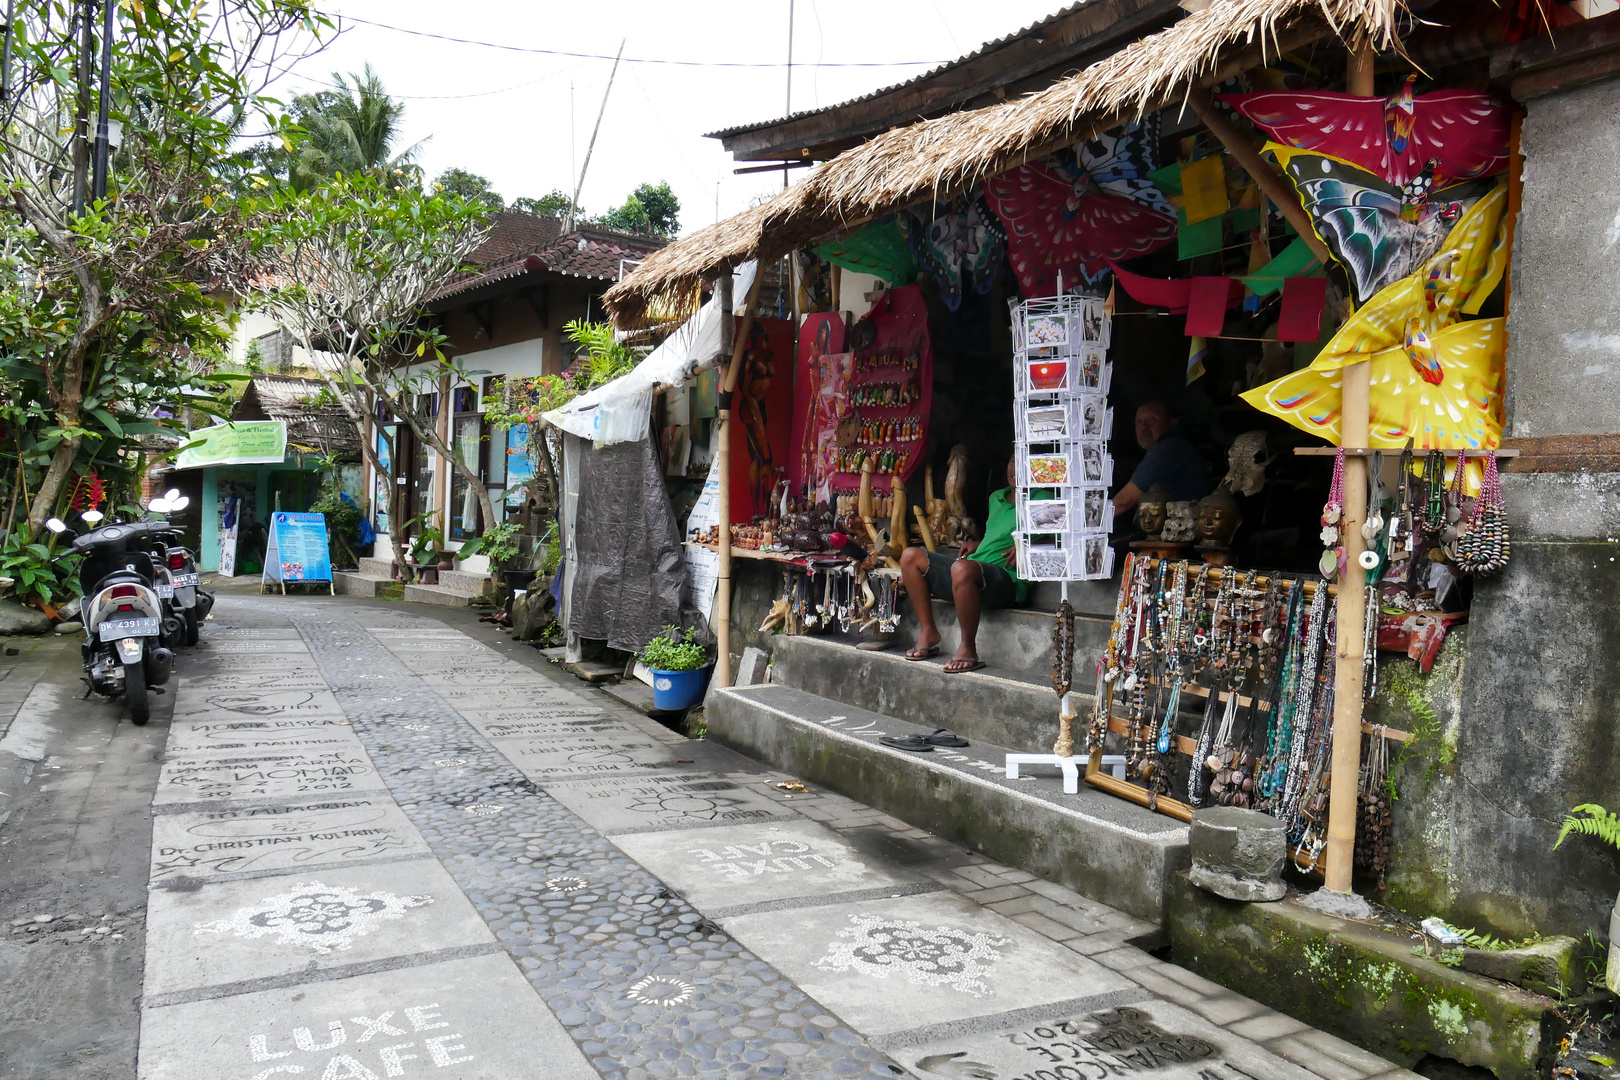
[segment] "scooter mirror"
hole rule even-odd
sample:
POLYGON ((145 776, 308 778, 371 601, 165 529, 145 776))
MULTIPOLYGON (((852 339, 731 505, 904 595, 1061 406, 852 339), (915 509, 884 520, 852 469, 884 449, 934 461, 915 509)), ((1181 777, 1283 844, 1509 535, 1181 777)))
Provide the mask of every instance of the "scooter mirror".
POLYGON ((177 499, 171 500, 171 509, 176 512, 183 510, 189 505, 189 497, 185 496, 181 496, 177 499))
POLYGON ((90 509, 83 512, 81 515, 82 520, 89 524, 95 525, 105 518, 101 511, 90 509))
POLYGON ((177 488, 172 488, 164 493, 163 499, 171 504, 180 498, 181 494, 177 488))
POLYGON ((53 532, 58 534, 65 533, 68 528, 65 523, 58 518, 52 517, 45 523, 47 528, 53 532))
POLYGON ((167 499, 161 498, 157 498, 150 501, 147 506, 148 511, 155 513, 166 513, 170 510, 170 505, 167 499))

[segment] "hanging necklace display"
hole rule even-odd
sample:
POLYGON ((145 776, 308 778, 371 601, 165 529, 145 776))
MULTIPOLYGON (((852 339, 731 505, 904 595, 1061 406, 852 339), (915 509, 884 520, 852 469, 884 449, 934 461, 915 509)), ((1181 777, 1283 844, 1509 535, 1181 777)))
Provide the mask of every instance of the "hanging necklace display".
POLYGON ((876 629, 881 633, 891 633, 898 627, 899 619, 896 604, 896 593, 895 578, 892 571, 876 569, 867 574, 868 584, 873 593, 873 613, 876 629))
POLYGON ((1425 531, 1437 537, 1446 527, 1445 472, 1445 456, 1440 450, 1432 450, 1426 455, 1423 473, 1426 500, 1424 518, 1425 531))
POLYGON ((1466 458, 1459 458, 1453 473, 1453 481, 1445 487, 1444 512, 1445 520, 1440 539, 1441 552, 1447 560, 1455 564, 1458 552, 1457 546, 1465 527, 1463 520, 1463 504, 1465 493, 1466 458))
POLYGON ((1324 580, 1331 581, 1337 579, 1341 550, 1339 546, 1343 521, 1345 452, 1341 446, 1336 453, 1329 496, 1321 517, 1320 539, 1325 549, 1319 561, 1319 570, 1324 580))
POLYGON ((1509 560, 1511 548, 1504 512, 1498 467, 1494 453, 1486 456, 1483 480, 1464 534, 1457 546, 1457 565, 1464 572, 1481 576, 1492 574, 1504 568, 1509 560))
POLYGON ((1412 568, 1411 562, 1414 551, 1415 531, 1418 523, 1413 504, 1412 487, 1412 469, 1414 462, 1412 440, 1408 439, 1407 444, 1400 457, 1397 496, 1388 534, 1388 558, 1383 570, 1384 581, 1405 582, 1412 568))
POLYGON ((1051 681, 1055 691, 1060 698, 1070 692, 1073 674, 1075 635, 1075 612, 1068 600, 1064 599, 1059 604, 1053 631, 1053 660, 1051 681))
MULTIPOLYGON (((1221 759, 1212 753, 1215 739, 1215 715, 1218 710, 1219 694, 1212 692, 1208 697, 1189 772, 1189 804, 1196 808, 1205 805, 1206 772, 1215 773, 1221 768, 1221 759)), ((1213 784, 1209 786, 1210 794, 1217 794, 1217 788, 1213 784)))
POLYGON ((1370 736, 1365 750, 1358 788, 1356 833, 1353 859, 1356 870, 1377 875, 1379 889, 1384 887, 1390 859, 1392 836, 1391 796, 1388 783, 1388 744, 1383 727, 1378 727, 1370 736))

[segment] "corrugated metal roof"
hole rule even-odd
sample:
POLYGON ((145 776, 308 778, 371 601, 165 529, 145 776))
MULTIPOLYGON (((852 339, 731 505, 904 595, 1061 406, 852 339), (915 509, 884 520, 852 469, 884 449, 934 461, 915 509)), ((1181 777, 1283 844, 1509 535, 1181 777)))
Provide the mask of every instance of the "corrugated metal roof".
POLYGON ((849 106, 876 99, 897 91, 929 81, 944 73, 980 58, 1051 25, 1095 0, 1077 0, 1054 13, 1019 30, 981 45, 977 50, 931 69, 910 79, 883 87, 864 95, 815 109, 803 110, 770 120, 744 124, 708 133, 704 137, 723 138, 747 132, 770 128, 808 117, 832 112, 849 106))

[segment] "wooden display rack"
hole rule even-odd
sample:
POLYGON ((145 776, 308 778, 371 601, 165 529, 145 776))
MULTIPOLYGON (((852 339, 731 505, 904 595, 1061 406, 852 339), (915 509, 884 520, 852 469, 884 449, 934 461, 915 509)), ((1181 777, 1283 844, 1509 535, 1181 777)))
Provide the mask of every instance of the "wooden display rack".
MULTIPOLYGON (((1146 789, 1128 781, 1116 778, 1105 768, 1101 747, 1091 752, 1084 775, 1086 782, 1099 789, 1184 822, 1191 822, 1194 808, 1182 801, 1168 796, 1156 796, 1146 789)), ((1381 733, 1386 738, 1401 742, 1410 741, 1410 732, 1361 723, 1362 734, 1381 733)), ((1197 750, 1196 739, 1172 734, 1172 751, 1191 757, 1197 750)), ((1115 714, 1111 706, 1107 729, 1113 734, 1129 735, 1127 717, 1115 714)), ((1207 699, 1213 691, 1196 683, 1182 682, 1181 694, 1207 699)), ((1316 589, 1323 586, 1317 582, 1303 582, 1305 597, 1314 598, 1316 589)), ((1227 571, 1220 568, 1210 568, 1208 574, 1211 580, 1220 581, 1227 571)), ((1253 698, 1238 694, 1238 705, 1245 708, 1253 704, 1253 698)), ((1269 584, 1271 578, 1257 575, 1251 583, 1255 585, 1269 584)), ((1259 709, 1269 712, 1274 704, 1262 699, 1258 702, 1259 709)), ((1224 703, 1234 695, 1235 691, 1220 691, 1220 701, 1224 703)), ((1278 578, 1279 585, 1291 589, 1294 579, 1278 578)), ((1149 558, 1149 569, 1156 569, 1160 560, 1149 558)), ((1160 681, 1147 677, 1149 686, 1163 686, 1160 681)), ((1330 595, 1337 595, 1337 588, 1329 585, 1330 595)))

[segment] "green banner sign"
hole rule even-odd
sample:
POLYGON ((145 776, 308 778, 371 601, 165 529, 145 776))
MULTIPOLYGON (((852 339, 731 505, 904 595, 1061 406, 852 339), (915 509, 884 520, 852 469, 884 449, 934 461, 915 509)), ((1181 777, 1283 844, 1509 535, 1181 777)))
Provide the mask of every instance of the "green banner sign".
POLYGON ((200 443, 182 451, 177 458, 175 468, 182 469, 216 466, 283 463, 286 451, 286 428, 284 420, 265 421, 238 421, 233 424, 222 424, 189 432, 188 439, 193 443, 200 443))

